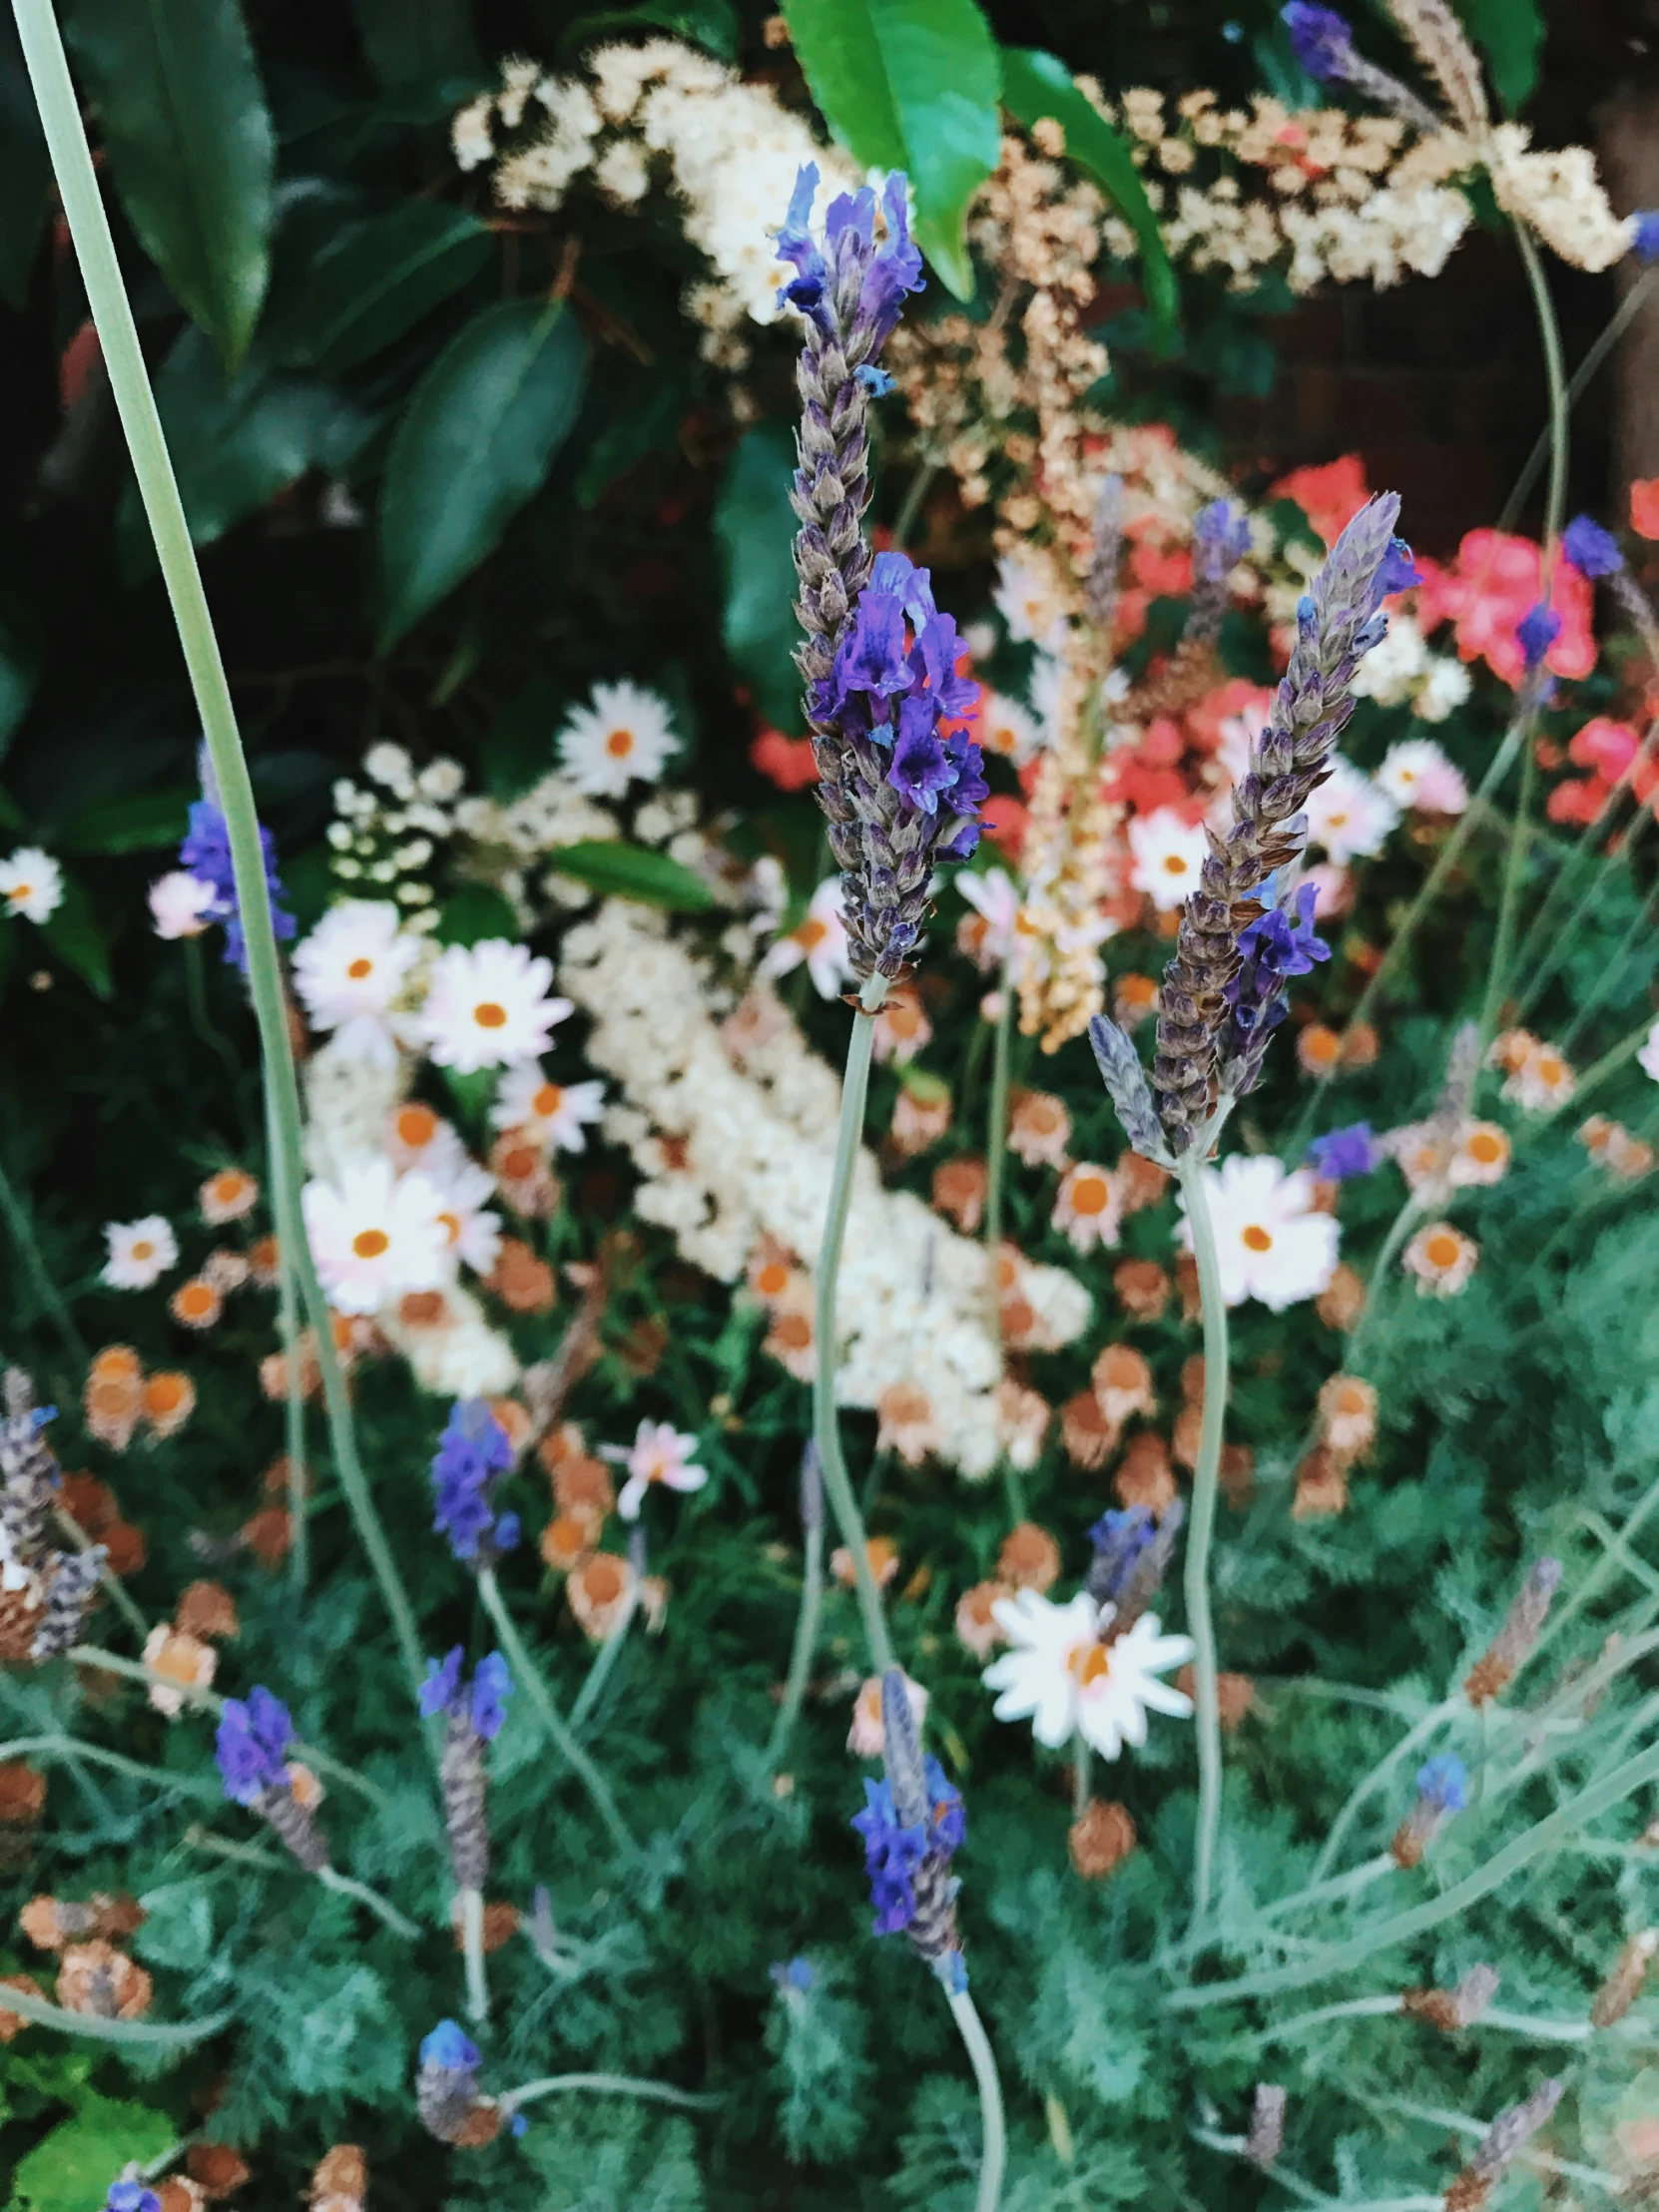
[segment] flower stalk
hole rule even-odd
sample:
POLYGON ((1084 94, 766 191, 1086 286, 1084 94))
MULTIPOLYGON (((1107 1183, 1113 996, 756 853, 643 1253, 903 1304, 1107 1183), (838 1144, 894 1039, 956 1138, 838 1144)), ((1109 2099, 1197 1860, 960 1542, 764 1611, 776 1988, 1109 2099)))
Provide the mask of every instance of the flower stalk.
POLYGON ((1183 1580, 1188 1630, 1195 1648, 1195 1723, 1199 1762, 1199 1808, 1195 1845, 1193 1923, 1195 1930, 1208 1914, 1213 1888, 1214 1864, 1221 1817, 1222 1769, 1217 1658, 1209 1586, 1209 1559, 1213 1539, 1229 1374, 1229 1333, 1213 1224, 1204 1190, 1202 1166, 1196 1149, 1181 1153, 1176 1169, 1186 1201, 1201 1292, 1205 1370, 1205 1388, 1183 1580))

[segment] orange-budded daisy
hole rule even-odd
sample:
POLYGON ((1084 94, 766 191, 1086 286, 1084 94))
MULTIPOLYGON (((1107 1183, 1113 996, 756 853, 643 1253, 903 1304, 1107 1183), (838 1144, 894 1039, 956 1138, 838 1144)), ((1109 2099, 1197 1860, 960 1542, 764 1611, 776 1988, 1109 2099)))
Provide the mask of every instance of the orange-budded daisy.
POLYGON ((197 1401, 195 1385, 187 1375, 173 1370, 152 1374, 143 1382, 141 1394, 143 1418, 157 1438, 167 1438, 184 1426, 193 1412, 197 1401))
POLYGON ((617 1499, 617 1509, 624 1519, 636 1520, 648 1489, 658 1483, 684 1493, 700 1489, 708 1482, 708 1471, 692 1460, 698 1443, 695 1434, 676 1431, 670 1422, 654 1422, 647 1418, 640 1421, 632 1446, 602 1446, 602 1457, 627 1467, 628 1477, 617 1499))
POLYGON ((771 1325, 762 1346, 763 1352, 780 1363, 797 1381, 814 1382, 817 1372, 817 1353, 810 1281, 802 1275, 798 1288, 773 1302, 771 1325))
POLYGON ((162 1622, 150 1631, 142 1653, 144 1664, 163 1679, 149 1684, 149 1703, 169 1718, 179 1718, 189 1692, 211 1688, 217 1668, 217 1653, 213 1646, 187 1631, 162 1622))
POLYGON ((401 1024, 394 1010, 422 950, 420 939, 402 929, 399 909, 392 901, 351 899, 330 908, 296 949, 293 958, 294 985, 313 1031, 332 1033, 339 1048, 348 1055, 389 1067, 395 1062, 401 1024))
POLYGON ((490 1149, 489 1169, 503 1198, 516 1214, 527 1220, 549 1218, 560 1206, 561 1186, 549 1167, 546 1155, 540 1145, 517 1129, 502 1132, 490 1149))
MULTIPOLYGON (((1200 1172, 1217 1248, 1224 1300, 1231 1307, 1253 1298, 1277 1313, 1326 1290, 1337 1266, 1340 1231, 1335 1219, 1315 1209, 1315 1179, 1304 1169, 1288 1174, 1275 1157, 1232 1155, 1217 1170, 1206 1168, 1200 1172)), ((1192 1250, 1191 1221, 1183 1221, 1181 1233, 1184 1244, 1192 1250)))
POLYGON ((1547 1112, 1571 1099, 1575 1088, 1575 1075, 1562 1054, 1553 1046, 1535 1039, 1528 1039, 1502 1088, 1502 1096, 1515 1102, 1528 1111, 1547 1112))
POLYGON ((996 1389, 995 1412, 997 1432, 1010 1464, 1018 1470, 1027 1471, 1037 1463, 1052 1417, 1053 1407, 1040 1393, 1022 1385, 1012 1378, 1004 1378, 996 1389))
POLYGON ((1057 1096, 1036 1091, 1020 1091, 1015 1095, 1010 1112, 1007 1135, 1008 1146, 1027 1167, 1046 1165, 1058 1167, 1064 1163, 1071 1132, 1069 1111, 1057 1096))
POLYGON ((449 1265, 462 1264, 479 1276, 490 1275, 500 1251, 502 1235, 501 1216, 487 1209, 487 1202, 495 1193, 494 1179, 469 1159, 463 1159, 432 1179, 440 1201, 437 1219, 444 1236, 444 1252, 449 1265))
POLYGON ((434 1180, 449 1167, 466 1157, 465 1148, 453 1127, 425 1103, 408 1099, 394 1110, 386 1127, 384 1146, 391 1163, 399 1172, 417 1168, 434 1180))
POLYGON ((657 695, 627 681, 595 684, 587 704, 572 711, 557 738, 561 765, 580 791, 589 797, 622 799, 633 781, 656 782, 679 744, 668 705, 657 695))
POLYGON ((571 1000, 548 994, 553 969, 547 957, 532 957, 525 946, 502 939, 486 939, 472 945, 449 944, 437 959, 419 1022, 433 1062, 463 1074, 537 1058, 548 1048, 553 1027, 574 1011, 571 1000))
POLYGON ((954 1613, 954 1627, 959 1640, 973 1657, 981 1661, 987 1660, 996 1645, 1006 1641, 1006 1635, 993 1615, 997 1601, 1013 1595, 1011 1586, 1001 1581, 987 1580, 971 1586, 957 1602, 954 1613))
POLYGON ((766 1235, 751 1257, 747 1271, 747 1286, 753 1297, 771 1308, 801 1289, 804 1277, 795 1255, 775 1238, 766 1235))
POLYGON ((595 1550, 571 1567, 565 1587, 573 1615, 590 1641, 603 1642, 619 1628, 627 1618, 636 1599, 638 1576, 626 1556, 595 1550))
POLYGON ((604 1084, 596 1079, 563 1086, 545 1075, 538 1064, 530 1062, 509 1068, 503 1077, 490 1113, 492 1127, 516 1130, 548 1150, 584 1151, 586 1127, 598 1122, 604 1109, 604 1084))
POLYGON ((878 1418, 877 1451, 894 1451, 907 1466, 919 1466, 943 1439, 937 1413, 929 1393, 918 1383, 908 1381, 889 1385, 880 1392, 876 1407, 878 1418))
POLYGON ((153 1215, 131 1223, 109 1223, 104 1229, 109 1255, 99 1280, 112 1289, 137 1290, 149 1288, 179 1260, 178 1246, 174 1231, 164 1217, 153 1215))
POLYGON ((223 1312, 223 1298, 217 1288, 203 1276, 197 1276, 184 1283, 170 1300, 170 1311, 174 1319, 182 1325, 195 1330, 205 1330, 216 1325, 223 1312))
POLYGON ((847 937, 841 906, 841 882, 837 875, 820 883, 799 926, 777 937, 761 960, 759 973, 777 979, 805 963, 814 988, 825 999, 834 998, 852 978, 847 937))
MULTIPOLYGON (((854 1701, 852 1719, 847 1739, 847 1749, 861 1759, 881 1758, 884 1746, 884 1725, 882 1715, 882 1678, 873 1675, 862 1683, 854 1701)), ((903 1682, 906 1699, 918 1728, 926 1715, 928 1692, 906 1676, 903 1682)))
POLYGON ((218 1171, 199 1186, 199 1205, 204 1220, 211 1225, 220 1226, 245 1217, 259 1200, 260 1186, 254 1177, 240 1168, 228 1167, 218 1171))
POLYGON ((1053 1226, 1066 1236, 1078 1252, 1085 1253, 1098 1246, 1111 1247, 1117 1245, 1121 1216, 1119 1197, 1107 1169, 1081 1161, 1069 1169, 1058 1186, 1052 1218, 1053 1226))
POLYGON ((1204 828, 1189 824, 1177 809, 1165 806, 1148 815, 1134 817, 1127 828, 1132 860, 1129 878, 1130 886, 1145 893, 1159 912, 1174 911, 1197 888, 1200 872, 1209 849, 1204 828))
POLYGON ((1320 1432, 1324 1445, 1344 1467, 1368 1452, 1376 1435, 1378 1415, 1378 1391, 1362 1378, 1338 1374, 1330 1378, 1322 1387, 1318 1399, 1320 1432))
POLYGON ((138 1355, 128 1346, 111 1346, 100 1352, 91 1363, 83 1393, 83 1411, 89 1431, 100 1441, 121 1452, 126 1450, 143 1410, 143 1370, 138 1355))
POLYGON ((1444 1221, 1424 1225, 1406 1247, 1401 1262, 1406 1271, 1416 1277, 1419 1296, 1450 1297, 1465 1287, 1477 1264, 1479 1253, 1475 1242, 1444 1221))
POLYGON ((1151 1370, 1145 1358, 1131 1346, 1119 1343, 1106 1346, 1094 1362, 1090 1380, 1097 1399, 1109 1423, 1117 1429, 1136 1413, 1153 1411, 1155 1406, 1151 1370))
POLYGON ((1499 1125, 1475 1120, 1462 1126, 1450 1145, 1446 1169, 1447 1179, 1452 1186, 1491 1185, 1502 1179, 1508 1168, 1512 1150, 1509 1136, 1499 1125))
POLYGON ((1149 1710, 1183 1718, 1191 1716, 1193 1701, 1158 1677, 1192 1659, 1195 1650, 1190 1637, 1163 1635, 1157 1614, 1143 1613, 1121 1637, 1108 1638, 1116 1608, 1100 1605, 1083 1589, 1062 1607, 1029 1587, 996 1602, 992 1613, 1013 1647, 983 1673, 982 1683, 999 1694, 992 1711, 999 1720, 1031 1719, 1036 1740, 1051 1750, 1063 1746, 1076 1732, 1106 1759, 1117 1759, 1123 1747, 1145 1744, 1149 1710))
POLYGON ((889 994, 874 1017, 873 1053, 877 1062, 903 1065, 925 1046, 932 1036, 932 1027, 914 991, 901 988, 889 994))
POLYGON ((1296 1050, 1299 1063, 1305 1072, 1317 1079, 1329 1076, 1336 1068, 1341 1057, 1342 1039, 1337 1031, 1323 1023, 1312 1022, 1305 1025, 1298 1033, 1296 1050))
POLYGON ((330 1305, 341 1314, 369 1314, 401 1292, 437 1289, 445 1274, 447 1235, 440 1220, 442 1201, 434 1184, 417 1170, 397 1178, 385 1159, 347 1163, 337 1185, 315 1180, 305 1186, 301 1197, 308 1242, 330 1305))
POLYGON ((0 911, 22 916, 38 925, 49 919, 61 903, 63 895, 63 874, 58 862, 38 846, 18 847, 6 860, 0 860, 0 911))

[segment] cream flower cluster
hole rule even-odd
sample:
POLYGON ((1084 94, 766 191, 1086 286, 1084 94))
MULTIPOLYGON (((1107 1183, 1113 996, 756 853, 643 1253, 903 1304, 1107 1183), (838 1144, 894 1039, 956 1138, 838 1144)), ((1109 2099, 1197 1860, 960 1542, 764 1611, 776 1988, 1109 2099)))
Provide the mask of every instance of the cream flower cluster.
POLYGON ((370 746, 363 760, 364 783, 339 778, 333 788, 334 817, 325 834, 332 853, 331 870, 340 885, 359 897, 392 899, 403 911, 404 928, 429 931, 437 922, 433 891, 427 873, 436 845, 451 835, 456 826, 454 803, 464 787, 464 772, 455 761, 439 757, 417 771, 407 751, 389 741, 370 746))
MULTIPOLYGON (((839 1082, 763 985, 747 1005, 752 1017, 721 1032, 707 971, 658 914, 614 900, 567 933, 559 983, 593 1022, 587 1055, 626 1095, 605 1117, 609 1135, 627 1145, 644 1179, 634 1202, 640 1216, 672 1231, 684 1255, 722 1281, 736 1282, 767 1239, 811 1263, 819 1249, 831 1174, 839 1100, 839 1082)), ((951 1232, 919 1198, 884 1190, 867 1153, 857 1166, 837 1302, 843 1331, 836 1393, 848 1405, 872 1408, 891 1387, 913 1383, 925 1391, 938 1417, 940 1454, 975 1480, 989 1474, 1000 1448, 995 1409, 999 1360, 987 1327, 988 1273, 982 1247, 951 1232)), ((1079 1283, 1060 1269, 1024 1268, 1019 1288, 1056 1344, 1071 1342, 1087 1327, 1091 1302, 1079 1283)))
POLYGON ((611 205, 631 208, 646 199, 655 173, 663 174, 679 205, 684 235, 711 265, 712 276, 688 287, 683 304, 705 330, 704 353, 732 367, 746 358, 741 326, 774 320, 779 273, 771 242, 803 162, 816 161, 833 190, 861 181, 842 154, 820 143, 804 119, 786 109, 770 85, 745 83, 733 69, 673 39, 660 38, 635 45, 603 45, 588 57, 583 75, 546 75, 532 61, 507 62, 500 90, 469 102, 452 120, 451 148, 464 171, 494 163, 494 196, 507 209, 557 210, 584 174, 611 205))

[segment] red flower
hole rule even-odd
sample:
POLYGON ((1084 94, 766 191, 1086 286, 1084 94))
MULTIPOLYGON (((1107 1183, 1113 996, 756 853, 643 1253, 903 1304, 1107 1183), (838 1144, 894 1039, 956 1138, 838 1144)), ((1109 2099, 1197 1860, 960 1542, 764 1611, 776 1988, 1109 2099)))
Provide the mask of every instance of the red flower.
POLYGON ((1215 753, 1223 743, 1223 723, 1242 716, 1249 722, 1253 735, 1268 719, 1274 696, 1272 691, 1240 677, 1233 677, 1213 689, 1185 713, 1186 726, 1195 744, 1207 753, 1215 753))
POLYGON ((1603 717, 1596 717, 1582 727, 1568 744, 1568 757, 1577 766, 1594 770, 1600 778, 1610 783, 1622 776, 1636 755, 1640 742, 1637 732, 1628 725, 1603 717))
POLYGON ((1631 483, 1629 497, 1630 527, 1643 538, 1659 539, 1659 477, 1645 480, 1635 480, 1631 483))
POLYGON ((1306 466, 1297 469, 1270 486, 1270 497, 1291 500, 1300 506, 1327 546, 1331 545, 1369 497, 1364 463, 1358 454, 1349 454, 1322 466, 1306 466))
POLYGON ((985 836, 1012 861, 1017 862, 1030 821, 1029 809, 1011 796, 996 794, 985 801, 981 808, 981 818, 985 836))
MULTIPOLYGON (((1463 536, 1454 568, 1447 570, 1430 561, 1419 562, 1425 578, 1417 593, 1417 615, 1425 632, 1447 619, 1454 621, 1458 654, 1465 662, 1483 658, 1498 677, 1514 689, 1524 674, 1524 653, 1516 634, 1519 623, 1541 597, 1542 555, 1536 541, 1491 529, 1477 529, 1463 536)), ((1548 669, 1561 677, 1584 677, 1594 668, 1597 651, 1591 628, 1594 588, 1570 563, 1555 563, 1549 604, 1561 618, 1562 629, 1544 659, 1548 669)))
POLYGON ((750 763, 781 790, 791 792, 803 790, 820 779, 811 739, 791 739, 774 729, 765 729, 758 734, 750 748, 750 763))
POLYGON ((1129 559, 1130 573, 1150 596, 1184 596, 1192 589, 1192 566, 1190 552, 1184 548, 1164 550, 1143 541, 1133 545, 1129 559))

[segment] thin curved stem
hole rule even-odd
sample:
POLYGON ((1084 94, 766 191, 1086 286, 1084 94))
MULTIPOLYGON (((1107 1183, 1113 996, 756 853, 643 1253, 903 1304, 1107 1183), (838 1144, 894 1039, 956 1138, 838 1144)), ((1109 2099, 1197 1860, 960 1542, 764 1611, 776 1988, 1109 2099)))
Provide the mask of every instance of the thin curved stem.
POLYGON ((389 1929, 408 1939, 418 1939, 421 1930, 388 1901, 367 1885, 329 1866, 319 1871, 318 1878, 322 1886, 339 1895, 361 1904, 378 1918, 389 1929))
MULTIPOLYGON (((983 1238, 986 1254, 986 1323, 995 1351, 998 1378, 1004 1373, 999 1272, 1004 1229, 1004 1205, 1015 992, 1013 943, 1002 963, 998 1014, 994 1033, 992 1074, 987 1119, 985 1208, 983 1238)), ((1016 1524, 1024 1518, 1024 1497, 1019 1475, 1003 1452, 1003 1470, 1010 1520, 1016 1524)))
POLYGON ((1314 1885, 1319 1885, 1330 1875, 1349 1831, 1366 1801, 1413 1752, 1431 1740, 1455 1708, 1450 1700, 1422 1715, 1402 1739, 1387 1752, 1375 1768, 1355 1786, 1331 1827, 1314 1867, 1314 1885))
MULTIPOLYGON (((284 1446, 290 1539, 289 1582, 294 1598, 302 1598, 308 1581, 309 1548, 303 1364, 299 1352, 299 1299, 295 1274, 278 1238, 278 1321, 284 1368, 284 1446)), ((267 1096, 267 1158, 272 1187, 274 1219, 286 1220, 291 1212, 287 1198, 285 1160, 267 1096)))
POLYGON ((1177 1169, 1192 1235, 1201 1295, 1205 1368, 1203 1409, 1185 1557, 1184 1582, 1188 1630, 1195 1648, 1195 1717, 1199 1764, 1199 1803, 1195 1849, 1192 1928, 1197 1929, 1209 1912, 1221 1815, 1222 1767, 1216 1649, 1210 1601, 1209 1558, 1213 1539, 1226 1402, 1229 1384, 1229 1334, 1216 1245, 1204 1187, 1198 1145, 1181 1155, 1177 1169))
POLYGON ((617 1847, 631 1857, 639 1850, 601 1773, 560 1715, 541 1676, 531 1660, 502 1597, 493 1570, 485 1568, 477 1576, 479 1592, 516 1679, 529 1697, 548 1741, 578 1776, 617 1847))
POLYGON ((509 2114, 547 2096, 577 2091, 629 2096, 692 2110, 716 2109, 721 2101, 716 2095, 695 2093, 642 2077, 600 2072, 569 2074, 539 2078, 506 2093, 497 2101, 502 2112, 509 2114))
POLYGON ((1309 2010, 1257 2032, 1249 2038, 1254 2047, 1264 2047, 1307 2029, 1342 2019, 1399 2014, 1403 2000, 1397 1991, 1373 1996, 1347 2000, 1309 2010))
POLYGON ((818 1635, 824 1588, 824 1530, 821 1506, 808 1522, 805 1533, 803 1586, 785 1692, 769 1743, 767 1758, 769 1768, 776 1768, 784 1756, 802 1707, 818 1635))
POLYGON ((0 1759, 36 1757, 62 1760, 65 1764, 84 1761, 182 1796, 196 1797, 206 1802, 218 1802, 222 1796, 219 1788, 206 1777, 178 1774, 62 1734, 52 1733, 0 1742, 0 1759))
POLYGON ((624 1611, 602 1643, 592 1662, 569 1717, 569 1726, 573 1735, 580 1737, 618 1662, 640 1602, 637 1579, 631 1590, 624 1611))
POLYGON ((84 1373, 91 1357, 68 1306, 47 1269, 34 1235, 28 1208, 17 1195, 0 1162, 0 1212, 42 1311, 53 1321, 71 1357, 84 1373))
MULTIPOLYGON (((1579 1038, 1599 1010, 1603 1001, 1622 983, 1629 954, 1642 939, 1652 937, 1654 927, 1648 896, 1644 895, 1618 943, 1601 968, 1594 984, 1563 1035, 1559 1048, 1564 1059, 1569 1057, 1579 1038)), ((1563 935, 1573 930, 1579 917, 1575 915, 1566 925, 1563 935)), ((1599 886, 1593 882, 1585 904, 1599 886)), ((1522 1016, 1529 1006, 1523 1005, 1522 1016)))
POLYGON ((484 1902, 481 1892, 474 1889, 462 1889, 459 1895, 468 2015, 476 2023, 487 2021, 489 2014, 489 1998, 484 1956, 484 1902))
POLYGON ((965 1988, 949 1995, 950 2008, 973 2067, 980 2102, 982 2123, 982 2155, 974 2212, 997 2212, 1006 2161, 1006 2129, 1000 2085, 994 2055, 970 1994, 965 1988))
POLYGON ((1414 1194, 1407 1198, 1395 1215, 1367 1277, 1364 1304, 1345 1365, 1356 1375, 1365 1375, 1365 1358, 1374 1330, 1378 1301, 1390 1280, 1394 1263, 1422 1217, 1422 1207, 1414 1194))
MULTIPOLYGON (((1647 271, 1632 286, 1574 370, 1566 391, 1568 404, 1573 406, 1651 293, 1659 276, 1659 267, 1647 271)), ((1551 431, 1548 425, 1541 431, 1505 503, 1497 524, 1498 531, 1511 532, 1549 451, 1551 431)))
MULTIPOLYGON (((370 1886, 326 1864, 315 1871, 319 1885, 364 1906, 390 1930, 407 1940, 417 1940, 422 1935, 420 1928, 370 1886)), ((221 1859, 250 1866, 272 1874, 292 1873, 299 1863, 290 1856, 269 1852, 254 1844, 224 1837, 195 1825, 186 1833, 185 1842, 192 1848, 221 1859)))
POLYGON ((1569 400, 1559 326, 1544 268, 1529 232, 1516 220, 1510 224, 1522 260, 1533 300, 1544 356, 1549 406, 1547 431, 1549 472, 1546 492, 1543 537, 1546 563, 1561 530, 1564 517, 1569 440, 1569 400))
POLYGON ((836 1286, 850 1203, 853 1174, 859 1155, 874 1031, 873 1016, 887 994, 887 980, 876 974, 863 985, 849 1038, 836 1146, 825 1228, 816 1270, 814 1428, 825 1485, 842 1541, 849 1552, 872 1672, 880 1676, 896 1664, 877 1586, 869 1563, 866 1537, 841 1449, 834 1390, 837 1362, 836 1286))
POLYGON ((202 2041, 221 2031, 237 2016, 231 2007, 195 2021, 172 2023, 114 2018, 68 2010, 9 1984, 0 1993, 0 2006, 33 2024, 47 2026, 90 2039, 127 2046, 186 2047, 202 2041))
POLYGON ((1650 1011, 1641 1023, 1591 1065, 1577 1080, 1572 1096, 1551 1109, 1539 1126, 1544 1126, 1569 1110, 1580 1106, 1590 1091, 1635 1059, 1644 1046, 1654 1026, 1654 1018, 1650 1011))
POLYGON ((424 1671, 414 1616, 381 1527, 357 1452, 351 1410, 332 1337, 332 1318, 311 1258, 299 1203, 303 1177, 300 1106, 256 804, 227 678, 181 499, 109 227, 51 0, 13 0, 23 52, 93 320, 181 643, 228 832, 271 1119, 283 1165, 277 1235, 313 1328, 336 1469, 397 1639, 411 1694, 417 1698, 424 1671))

